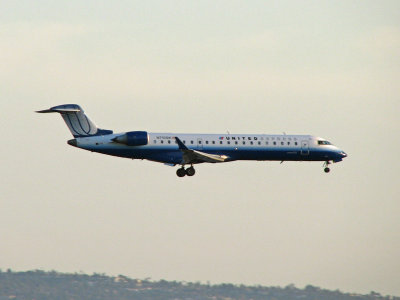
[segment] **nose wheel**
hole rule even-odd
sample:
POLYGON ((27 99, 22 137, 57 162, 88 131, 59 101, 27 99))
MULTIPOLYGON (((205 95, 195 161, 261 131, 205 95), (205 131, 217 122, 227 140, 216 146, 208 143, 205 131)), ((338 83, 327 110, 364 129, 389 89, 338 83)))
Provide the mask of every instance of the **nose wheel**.
POLYGON ((329 164, 331 163, 328 161, 327 160, 324 164, 324 168, 325 166, 324 171, 325 173, 329 173, 330 171, 329 164))
POLYGON ((176 173, 178 177, 184 177, 185 175, 190 176, 194 176, 196 171, 195 170, 193 166, 190 167, 186 169, 185 170, 183 166, 177 170, 176 173))

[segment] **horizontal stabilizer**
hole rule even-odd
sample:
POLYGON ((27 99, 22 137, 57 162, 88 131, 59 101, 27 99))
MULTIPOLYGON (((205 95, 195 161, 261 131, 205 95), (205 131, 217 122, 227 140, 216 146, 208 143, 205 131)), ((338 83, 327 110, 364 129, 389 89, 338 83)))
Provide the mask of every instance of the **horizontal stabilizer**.
POLYGON ((52 108, 44 110, 36 111, 38 113, 55 113, 53 112, 60 113, 70 113, 82 111, 79 109, 75 109, 69 108, 71 109, 65 108, 61 109, 53 108, 52 108))

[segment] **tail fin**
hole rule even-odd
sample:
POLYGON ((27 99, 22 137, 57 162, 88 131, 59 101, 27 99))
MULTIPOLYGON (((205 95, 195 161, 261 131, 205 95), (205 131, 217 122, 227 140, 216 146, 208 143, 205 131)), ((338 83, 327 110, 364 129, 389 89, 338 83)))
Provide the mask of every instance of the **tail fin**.
POLYGON ((56 106, 46 110, 36 111, 39 113, 53 113, 55 112, 60 113, 72 134, 75 138, 80 137, 112 134, 113 132, 112 130, 108 130, 100 129, 94 124, 84 112, 84 111, 79 105, 75 104, 65 104, 63 105, 56 106))

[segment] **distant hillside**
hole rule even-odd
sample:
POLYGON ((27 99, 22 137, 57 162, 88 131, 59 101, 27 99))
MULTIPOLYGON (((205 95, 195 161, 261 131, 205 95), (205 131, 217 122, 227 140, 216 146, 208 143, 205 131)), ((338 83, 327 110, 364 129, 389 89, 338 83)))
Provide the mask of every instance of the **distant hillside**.
POLYGON ((292 285, 283 288, 279 287, 250 286, 226 284, 208 285, 197 283, 158 281, 131 279, 125 276, 111 277, 100 274, 89 275, 81 274, 66 274, 55 272, 46 272, 37 270, 25 272, 14 272, 8 269, 7 272, 0 271, 0 300, 48 300, 78 300, 143 299, 212 299, 216 300, 241 299, 286 300, 296 299, 335 300, 370 300, 375 299, 400 300, 400 297, 382 296, 374 291, 367 295, 351 294, 321 289, 310 285, 303 289, 299 289, 292 285))

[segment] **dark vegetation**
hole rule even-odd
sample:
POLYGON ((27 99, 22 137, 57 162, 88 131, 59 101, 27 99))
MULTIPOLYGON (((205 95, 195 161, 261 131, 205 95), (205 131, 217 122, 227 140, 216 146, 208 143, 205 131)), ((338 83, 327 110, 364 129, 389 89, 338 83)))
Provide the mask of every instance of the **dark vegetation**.
POLYGON ((131 299, 188 299, 254 299, 277 300, 306 299, 319 300, 362 300, 383 299, 400 300, 400 297, 383 296, 378 293, 372 292, 367 295, 345 293, 338 291, 330 291, 309 285, 302 289, 297 288, 293 285, 282 287, 246 286, 242 285, 224 284, 214 285, 195 283, 160 281, 153 281, 146 279, 133 279, 120 275, 116 277, 110 277, 103 274, 88 275, 84 274, 67 274, 55 272, 46 272, 37 270, 25 272, 15 272, 8 270, 4 272, 0 271, 0 300, 8 300, 12 299, 19 300, 55 300, 71 300, 86 299, 90 300, 131 299))

